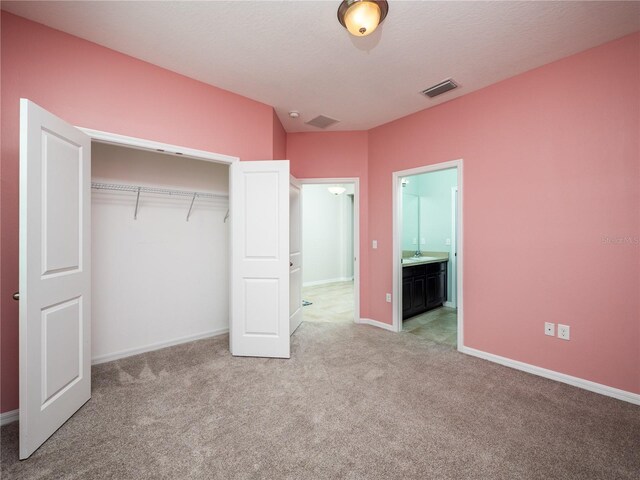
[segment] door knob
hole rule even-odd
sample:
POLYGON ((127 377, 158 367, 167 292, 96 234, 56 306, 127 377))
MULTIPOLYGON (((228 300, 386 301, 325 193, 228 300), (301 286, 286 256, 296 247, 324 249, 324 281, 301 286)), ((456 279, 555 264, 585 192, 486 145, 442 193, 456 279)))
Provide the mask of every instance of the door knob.
POLYGON ((13 299, 17 301, 19 301, 19 292, 15 292, 12 296, 13 299))

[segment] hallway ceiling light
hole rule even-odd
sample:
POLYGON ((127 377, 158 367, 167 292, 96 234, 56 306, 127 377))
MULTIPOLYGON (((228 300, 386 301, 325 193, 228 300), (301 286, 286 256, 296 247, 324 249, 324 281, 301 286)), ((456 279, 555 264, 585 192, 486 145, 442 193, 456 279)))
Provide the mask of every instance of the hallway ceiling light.
POLYGON ((328 187, 328 191, 333 194, 335 195, 339 195, 345 192, 347 190, 343 187, 337 186, 330 186, 332 187, 328 187))
POLYGON ((385 0, 380 1, 376 0, 343 0, 339 7, 337 14, 339 22, 353 35, 359 37, 366 36, 372 33, 385 18, 388 12, 388 2, 385 0))

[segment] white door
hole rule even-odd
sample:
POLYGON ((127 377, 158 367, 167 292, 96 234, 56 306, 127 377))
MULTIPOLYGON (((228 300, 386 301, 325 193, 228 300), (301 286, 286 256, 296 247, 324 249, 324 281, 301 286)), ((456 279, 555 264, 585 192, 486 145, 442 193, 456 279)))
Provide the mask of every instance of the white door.
POLYGON ((289 297, 289 187, 290 183, 289 162, 285 161, 265 161, 235 162, 230 166, 231 244, 230 323, 230 350, 232 355, 289 358, 290 354, 289 297))
POLYGON ((20 101, 20 199, 19 294, 19 427, 20 459, 27 458, 91 397, 90 293, 90 214, 91 142, 88 136, 26 99, 20 101))
POLYGON ((290 186, 290 223, 289 240, 290 292, 289 297, 290 331, 291 335, 302 323, 303 316, 302 303, 302 246, 301 223, 301 185, 292 175, 290 186))

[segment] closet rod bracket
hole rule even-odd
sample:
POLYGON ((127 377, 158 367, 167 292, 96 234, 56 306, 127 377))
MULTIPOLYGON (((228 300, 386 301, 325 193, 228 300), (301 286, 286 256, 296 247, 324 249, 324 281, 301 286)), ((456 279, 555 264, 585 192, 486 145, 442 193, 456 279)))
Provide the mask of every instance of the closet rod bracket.
POLYGON ((195 200, 198 194, 197 193, 193 193, 193 195, 187 215, 186 220, 186 221, 190 221, 189 220, 192 210, 195 200))
POLYGON ((140 194, 141 190, 141 186, 137 188, 137 193, 135 209, 134 216, 134 220, 137 220, 137 215, 138 211, 140 194))

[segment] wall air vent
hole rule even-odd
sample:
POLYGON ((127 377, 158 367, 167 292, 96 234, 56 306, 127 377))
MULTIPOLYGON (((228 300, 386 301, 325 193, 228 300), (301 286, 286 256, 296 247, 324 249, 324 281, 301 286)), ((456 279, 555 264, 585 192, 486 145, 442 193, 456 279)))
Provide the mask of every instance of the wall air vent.
POLYGON ((324 129, 340 121, 323 115, 320 115, 309 121, 305 123, 318 128, 324 129))
POLYGON ((421 92, 426 96, 432 98, 454 89, 458 87, 458 86, 452 79, 448 79, 424 90, 421 92))

